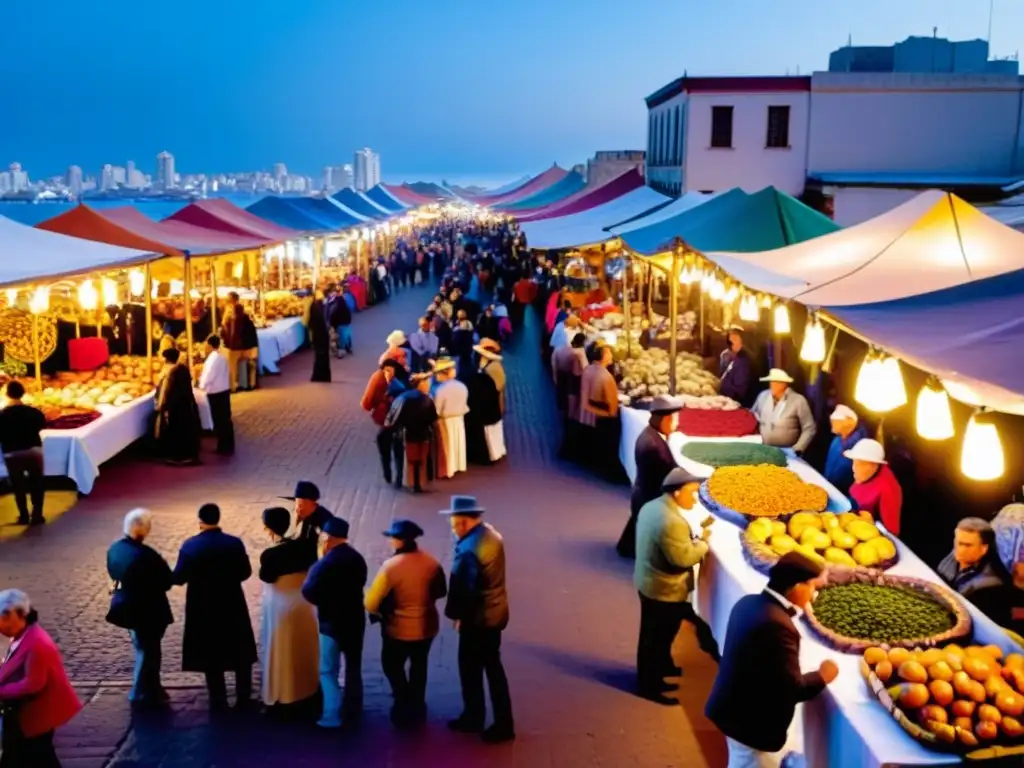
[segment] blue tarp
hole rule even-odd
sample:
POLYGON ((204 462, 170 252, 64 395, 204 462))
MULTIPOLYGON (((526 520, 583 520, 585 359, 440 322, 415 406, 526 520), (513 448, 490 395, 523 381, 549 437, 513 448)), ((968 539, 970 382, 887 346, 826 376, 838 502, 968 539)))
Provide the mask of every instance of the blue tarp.
POLYGON ((325 221, 314 215, 303 211, 290 204, 289 200, 269 195, 245 209, 251 213, 279 225, 300 231, 311 232, 327 231, 335 229, 333 224, 325 221))
POLYGON ((351 210, 360 215, 372 219, 385 219, 389 215, 376 208, 356 192, 349 188, 345 188, 334 194, 333 198, 351 210))
POLYGON ((952 378, 965 377, 996 385, 1024 396, 1024 368, 1020 356, 1024 341, 1024 269, 942 290, 892 301, 824 309, 833 316, 887 351, 935 374, 952 378))
POLYGON ((376 185, 371 189, 362 194, 377 204, 392 212, 397 213, 405 210, 409 207, 397 200, 380 185, 376 185))
POLYGON ((325 199, 308 197, 297 197, 295 198, 284 198, 284 201, 306 214, 318 220, 330 223, 334 229, 345 229, 361 223, 359 219, 344 211, 325 199))

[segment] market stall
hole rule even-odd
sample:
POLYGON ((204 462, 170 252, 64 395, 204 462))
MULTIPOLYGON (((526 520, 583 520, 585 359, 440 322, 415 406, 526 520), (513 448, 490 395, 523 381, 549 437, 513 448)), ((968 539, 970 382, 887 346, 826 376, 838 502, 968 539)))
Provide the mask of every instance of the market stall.
POLYGON ((306 328, 300 317, 287 317, 276 321, 265 328, 257 329, 257 335, 259 342, 259 364, 261 372, 272 373, 279 373, 279 362, 302 347, 305 342, 306 328))

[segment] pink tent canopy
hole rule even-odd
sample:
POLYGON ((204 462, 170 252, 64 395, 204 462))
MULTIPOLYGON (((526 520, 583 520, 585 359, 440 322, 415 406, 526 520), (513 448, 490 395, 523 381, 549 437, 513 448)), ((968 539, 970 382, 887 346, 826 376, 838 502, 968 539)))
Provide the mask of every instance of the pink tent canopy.
POLYGON ((257 216, 223 199, 197 200, 162 221, 178 221, 205 228, 247 237, 258 237, 270 242, 282 242, 300 237, 301 233, 295 230, 279 226, 257 216))
POLYGON ((506 193, 494 195, 473 196, 472 201, 480 205, 487 206, 512 203, 526 198, 556 183, 567 175, 567 171, 555 165, 531 179, 522 185, 506 193))
POLYGON ((430 204, 437 201, 422 195, 412 190, 404 185, 383 185, 390 194, 400 201, 410 206, 417 207, 430 204))
POLYGON ((578 194, 537 211, 516 215, 516 219, 523 222, 536 221, 569 215, 595 207, 626 194, 645 185, 644 177, 634 168, 624 173, 602 186, 590 189, 582 195, 578 194))
POLYGON ((210 229, 181 221, 174 220, 154 221, 133 207, 127 206, 102 210, 102 216, 133 232, 146 237, 168 243, 193 255, 205 255, 255 249, 275 241, 264 237, 252 235, 242 235, 210 229))

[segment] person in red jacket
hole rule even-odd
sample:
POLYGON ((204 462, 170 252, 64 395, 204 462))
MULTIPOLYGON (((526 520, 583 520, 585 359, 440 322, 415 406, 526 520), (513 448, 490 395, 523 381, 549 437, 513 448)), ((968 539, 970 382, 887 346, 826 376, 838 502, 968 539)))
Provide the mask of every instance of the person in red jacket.
POLYGON ((897 479, 887 464, 883 446, 877 441, 870 439, 861 439, 849 450, 844 453, 844 457, 851 460, 854 480, 849 493, 861 515, 871 521, 881 521, 887 531, 895 536, 899 536, 902 504, 902 490, 897 479))
POLYGON ((401 488, 404 468, 404 444, 395 430, 385 425, 386 418, 395 397, 403 391, 408 381, 408 373, 398 361, 389 358, 382 361, 379 368, 370 378, 360 403, 363 410, 369 412, 374 423, 380 428, 376 439, 385 481, 390 484, 395 477, 395 486, 401 488), (395 475, 392 472, 392 460, 395 467, 395 475))
POLYGON ((25 593, 15 589, 0 591, 0 633, 11 640, 6 656, 0 666, 0 706, 8 710, 3 722, 1 762, 5 765, 39 768, 59 768, 60 764, 53 746, 54 730, 72 719, 83 708, 64 670, 60 651, 50 636, 38 623, 38 616, 25 593))

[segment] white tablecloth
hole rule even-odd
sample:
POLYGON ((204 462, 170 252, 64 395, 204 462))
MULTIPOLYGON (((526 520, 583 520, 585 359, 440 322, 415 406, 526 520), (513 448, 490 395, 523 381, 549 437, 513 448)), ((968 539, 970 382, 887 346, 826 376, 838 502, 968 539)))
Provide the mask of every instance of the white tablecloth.
POLYGON ((278 364, 280 360, 298 350, 304 344, 306 331, 301 318, 297 317, 279 319, 267 327, 257 331, 258 341, 258 360, 261 372, 278 373, 279 369, 278 364))
MULTIPOLYGON (((89 494, 99 473, 99 466, 145 435, 154 409, 154 392, 121 406, 100 405, 96 408, 104 415, 87 425, 72 430, 46 430, 42 431, 45 473, 50 476, 66 476, 75 482, 80 493, 89 494)), ((212 430, 212 419, 205 392, 195 390, 202 428, 212 430)), ((7 478, 7 471, 0 456, 0 478, 7 478)))

